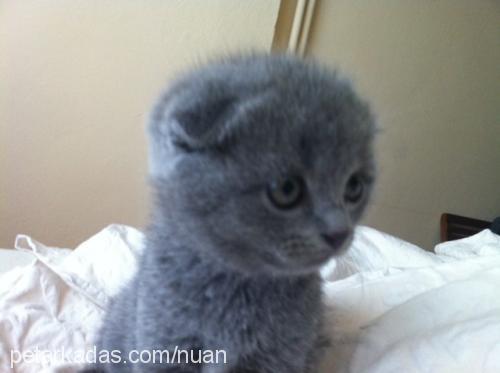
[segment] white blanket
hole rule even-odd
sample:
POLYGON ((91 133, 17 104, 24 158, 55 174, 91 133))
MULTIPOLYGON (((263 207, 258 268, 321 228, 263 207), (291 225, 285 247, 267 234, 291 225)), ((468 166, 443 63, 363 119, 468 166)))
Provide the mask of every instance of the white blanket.
MULTIPOLYGON (((340 261, 332 261, 323 269, 325 301, 327 305, 327 326, 332 342, 321 371, 328 372, 500 372, 500 237, 486 230, 470 238, 438 245, 433 254, 401 240, 366 227, 359 227, 350 250, 340 261)), ((137 257, 142 249, 142 234, 133 228, 117 225, 111 225, 73 250, 46 247, 27 236, 18 236, 15 248, 32 254, 36 260, 30 265, 13 269, 0 277, 0 372, 33 372, 61 370, 66 365, 71 372, 83 358, 92 358, 92 343, 108 301, 135 271, 137 257), (11 370, 12 358, 16 363, 11 370)))

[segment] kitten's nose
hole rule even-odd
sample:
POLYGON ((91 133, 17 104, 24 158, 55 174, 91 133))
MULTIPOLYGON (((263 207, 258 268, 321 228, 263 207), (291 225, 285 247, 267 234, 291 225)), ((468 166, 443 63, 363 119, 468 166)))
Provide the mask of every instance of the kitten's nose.
POLYGON ((327 234, 322 234, 323 239, 333 248, 336 249, 340 247, 345 241, 348 237, 349 235, 349 231, 347 230, 343 230, 341 231, 331 232, 327 234))

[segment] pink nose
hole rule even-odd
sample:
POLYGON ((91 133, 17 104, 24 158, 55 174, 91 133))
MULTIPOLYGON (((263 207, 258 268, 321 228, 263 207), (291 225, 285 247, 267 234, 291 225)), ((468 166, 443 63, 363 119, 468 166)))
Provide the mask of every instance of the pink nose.
POLYGON ((332 232, 328 234, 322 234, 323 239, 333 248, 336 249, 340 247, 345 241, 348 237, 349 235, 349 231, 345 230, 344 231, 332 232))

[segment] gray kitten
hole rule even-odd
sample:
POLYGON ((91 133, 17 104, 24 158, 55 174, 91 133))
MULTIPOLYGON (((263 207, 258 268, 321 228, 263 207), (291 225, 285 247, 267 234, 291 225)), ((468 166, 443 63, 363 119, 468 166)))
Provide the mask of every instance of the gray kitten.
POLYGON ((348 84, 331 71, 292 56, 254 54, 217 61, 186 75, 173 84, 153 110, 150 126, 150 172, 155 198, 145 250, 135 277, 116 298, 105 318, 98 344, 99 349, 120 350, 123 360, 131 350, 191 351, 190 359, 198 361, 200 350, 225 350, 226 363, 200 363, 184 360, 161 364, 105 364, 93 369, 108 372, 217 372, 300 373, 316 371, 318 362, 322 307, 318 268, 332 257, 343 252, 349 245, 354 227, 366 206, 374 178, 372 147, 374 124, 367 105, 359 99, 348 84))

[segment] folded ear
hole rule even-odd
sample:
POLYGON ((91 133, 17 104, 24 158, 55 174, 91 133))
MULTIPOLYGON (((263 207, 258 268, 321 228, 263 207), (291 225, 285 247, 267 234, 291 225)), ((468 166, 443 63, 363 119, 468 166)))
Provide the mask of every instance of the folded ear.
POLYGON ((162 142, 166 141, 180 150, 189 151, 201 150, 219 144, 228 136, 235 124, 231 119, 238 109, 239 98, 209 86, 195 88, 179 92, 175 90, 168 93, 157 105, 153 111, 150 126, 150 133, 153 141, 158 141, 157 136, 165 137, 162 142))
POLYGON ((172 112, 171 116, 172 122, 171 134, 173 143, 187 150, 194 150, 219 144, 228 136, 234 124, 231 123, 230 119, 236 112, 238 105, 237 99, 233 97, 209 97, 205 97, 185 102, 172 112))
POLYGON ((187 81, 175 86, 163 96, 151 113, 149 127, 149 150, 150 174, 154 176, 163 176, 169 173, 170 167, 175 167, 175 159, 184 153, 220 148, 229 141, 243 126, 248 125, 247 114, 268 100, 270 92, 265 91, 257 93, 253 92, 242 93, 241 90, 233 89, 223 82, 197 82, 187 81))

